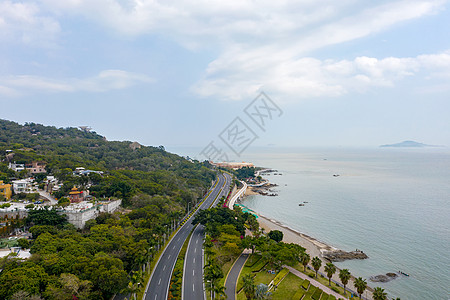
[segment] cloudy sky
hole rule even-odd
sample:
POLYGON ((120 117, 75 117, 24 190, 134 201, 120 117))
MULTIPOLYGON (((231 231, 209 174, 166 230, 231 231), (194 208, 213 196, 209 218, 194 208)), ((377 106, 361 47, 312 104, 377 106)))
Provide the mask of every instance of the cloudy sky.
POLYGON ((136 140, 146 145, 185 146, 201 146, 218 139, 219 134, 238 116, 259 137, 253 145, 308 146, 373 146, 410 139, 430 144, 450 145, 450 5, 448 1, 408 1, 304 0, 300 1, 244 0, 211 1, 197 0, 32 0, 22 1, 0 0, 0 118, 20 122, 34 122, 61 127, 88 125, 110 140, 136 140), (283 112, 274 116, 262 131, 243 111, 263 91, 283 112))

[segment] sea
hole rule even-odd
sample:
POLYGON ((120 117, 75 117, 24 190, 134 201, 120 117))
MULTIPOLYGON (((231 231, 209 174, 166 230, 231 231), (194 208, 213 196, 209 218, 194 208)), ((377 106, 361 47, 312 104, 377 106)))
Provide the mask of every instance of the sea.
POLYGON ((296 230, 309 235, 331 246, 348 251, 360 249, 370 257, 365 260, 352 260, 336 263, 337 267, 349 269, 353 276, 366 278, 370 287, 383 287, 390 298, 413 299, 450 299, 450 149, 441 147, 429 148, 269 148, 250 149, 240 157, 244 161, 251 162, 256 166, 273 169, 277 171, 263 176, 277 185, 274 189, 279 196, 248 196, 242 204, 267 217, 275 219, 296 230), (373 283, 368 279, 372 276, 399 271, 409 274, 385 283, 373 283), (298 205, 307 201, 303 207, 298 205))

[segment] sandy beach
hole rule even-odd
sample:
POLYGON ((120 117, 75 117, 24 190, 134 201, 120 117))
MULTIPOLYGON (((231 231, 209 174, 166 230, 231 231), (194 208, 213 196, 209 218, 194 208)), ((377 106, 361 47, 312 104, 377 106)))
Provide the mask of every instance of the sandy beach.
MULTIPOLYGON (((260 226, 266 233, 272 230, 278 230, 283 232, 283 242, 288 243, 295 243, 305 248, 307 253, 310 254, 311 258, 318 256, 323 262, 320 271, 324 273, 324 265, 330 261, 323 258, 322 251, 335 251, 339 249, 326 244, 308 235, 295 230, 280 222, 262 215, 252 210, 258 217, 258 221, 260 226)), ((372 299, 372 288, 368 287, 363 295, 368 299, 372 299)), ((350 289, 356 290, 353 284, 354 277, 352 276, 347 286, 350 289)), ((246 189, 245 196, 258 194, 250 189, 246 189)), ((337 281, 340 282, 338 275, 340 269, 334 274, 332 278, 337 281)))
POLYGON ((337 249, 323 243, 305 234, 299 232, 277 221, 258 214, 259 218, 258 219, 261 228, 263 228, 265 232, 269 232, 272 230, 278 230, 283 232, 283 242, 288 243, 295 243, 300 245, 305 248, 307 252, 311 255, 311 257, 317 256, 321 257, 321 250, 332 251, 337 249))

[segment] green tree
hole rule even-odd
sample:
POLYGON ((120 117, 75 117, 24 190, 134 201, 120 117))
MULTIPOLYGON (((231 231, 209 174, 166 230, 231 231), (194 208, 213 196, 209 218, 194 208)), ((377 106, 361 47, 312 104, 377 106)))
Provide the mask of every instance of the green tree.
POLYGON ((63 225, 68 222, 67 221, 65 216, 62 216, 57 213, 56 210, 45 207, 44 209, 34 209, 29 211, 28 214, 26 221, 28 224, 41 225, 50 225, 55 226, 59 225, 63 225))
POLYGON ((331 286, 331 279, 333 275, 336 271, 336 268, 334 264, 330 262, 325 265, 324 269, 327 274, 327 276, 329 279, 329 286, 331 286))
POLYGON ((224 275, 222 270, 218 264, 213 260, 212 260, 208 262, 208 263, 204 268, 204 279, 206 283, 205 287, 211 292, 211 298, 214 299, 214 293, 216 289, 219 284, 218 282, 221 277, 222 279, 224 275))
POLYGON ((308 253, 304 252, 300 255, 300 261, 301 263, 304 267, 304 271, 306 271, 306 267, 310 260, 310 255, 308 253))
POLYGON ((319 257, 318 258, 317 256, 312 259, 311 263, 314 269, 316 274, 316 279, 317 277, 317 273, 320 268, 322 264, 322 262, 319 257))
POLYGON ((49 284, 46 289, 45 294, 48 299, 55 300, 73 300, 71 299, 85 300, 90 299, 91 295, 92 283, 87 280, 80 280, 76 275, 66 273, 62 273, 59 277, 57 281, 49 284))
POLYGON ((0 276, 0 299, 6 299, 10 298, 13 294, 19 291, 24 291, 32 295, 39 294, 44 291, 46 285, 48 281, 48 275, 41 266, 37 265, 33 263, 24 263, 18 267, 8 270, 2 272, 2 276, 0 276))
POLYGON ((277 230, 273 230, 269 232, 268 235, 269 238, 277 242, 277 243, 282 241, 283 237, 283 233, 281 231, 277 230))
POLYGON ((254 299, 255 295, 255 288, 254 279, 252 275, 250 274, 246 274, 248 275, 243 276, 243 288, 245 295, 247 299, 254 299))
POLYGON ((28 240, 24 238, 21 238, 17 240, 18 245, 23 249, 29 249, 30 244, 28 240))
POLYGON ((255 291, 255 298, 259 300, 265 299, 269 299, 271 295, 271 294, 269 291, 268 286, 262 283, 261 283, 257 285, 255 291))
POLYGON ((386 300, 387 298, 387 293, 386 293, 383 291, 385 290, 380 287, 376 287, 374 290, 373 295, 373 299, 376 300, 386 300))
POLYGON ((350 278, 351 278, 351 274, 348 269, 342 269, 341 271, 340 269, 339 277, 341 281, 344 286, 344 296, 346 293, 346 286, 350 278))
POLYGON ((65 197, 61 197, 58 201, 58 205, 64 207, 68 206, 70 204, 70 200, 69 199, 65 197))
POLYGON ((359 298, 362 299, 362 293, 363 295, 365 289, 367 288, 367 284, 366 280, 361 277, 357 277, 354 282, 354 286, 355 286, 359 295, 359 298))

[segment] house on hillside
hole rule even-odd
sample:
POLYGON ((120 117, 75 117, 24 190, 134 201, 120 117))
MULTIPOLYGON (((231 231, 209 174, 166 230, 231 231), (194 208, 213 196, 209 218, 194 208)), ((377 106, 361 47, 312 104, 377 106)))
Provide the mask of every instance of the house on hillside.
POLYGON ((25 165, 23 164, 16 164, 16 162, 12 163, 9 163, 8 168, 16 172, 19 172, 25 170, 25 165))
POLYGON ((4 184, 3 181, 0 181, 0 195, 3 195, 6 200, 9 200, 11 198, 12 194, 11 185, 9 184, 4 184))
POLYGON ((26 168, 29 173, 33 174, 46 173, 46 168, 45 170, 46 164, 45 162, 38 162, 34 161, 30 164, 25 165, 26 168))
POLYGON ((35 179, 29 178, 25 179, 24 179, 12 181, 13 189, 15 194, 20 193, 30 193, 35 191, 36 190, 34 180, 35 179))
POLYGON ((73 173, 75 176, 80 175, 87 175, 91 173, 96 173, 100 175, 101 175, 105 172, 100 171, 88 170, 87 170, 83 167, 77 167, 73 173))

